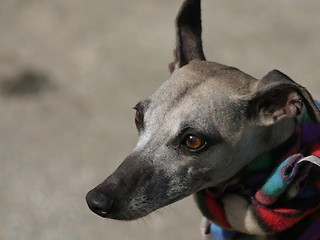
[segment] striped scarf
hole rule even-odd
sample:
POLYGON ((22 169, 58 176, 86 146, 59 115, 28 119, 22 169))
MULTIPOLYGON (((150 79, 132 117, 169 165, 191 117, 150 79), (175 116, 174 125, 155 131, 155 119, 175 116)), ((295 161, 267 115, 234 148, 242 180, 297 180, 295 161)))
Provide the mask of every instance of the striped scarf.
MULTIPOLYGON (((320 240, 320 127, 310 120, 305 111, 296 124, 296 131, 287 141, 271 151, 260 156, 239 173, 236 178, 236 182, 226 187, 217 187, 204 189, 194 194, 195 200, 206 219, 203 233, 215 240, 236 240, 277 239, 320 240)), ((319 109, 320 104, 316 103, 319 109)))

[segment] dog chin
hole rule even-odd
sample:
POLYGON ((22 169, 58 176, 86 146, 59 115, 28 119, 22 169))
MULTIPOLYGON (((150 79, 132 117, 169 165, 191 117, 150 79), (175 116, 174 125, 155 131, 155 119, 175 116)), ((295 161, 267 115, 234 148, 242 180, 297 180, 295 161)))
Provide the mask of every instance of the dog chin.
POLYGON ((130 221, 137 220, 137 219, 145 217, 153 212, 165 207, 183 198, 185 198, 180 196, 173 199, 169 200, 168 201, 159 203, 160 202, 154 203, 149 202, 147 203, 141 204, 137 203, 129 204, 131 205, 125 207, 123 206, 116 207, 113 212, 100 214, 96 213, 100 216, 106 218, 123 221, 130 221))
POLYGON ((154 210, 153 211, 149 211, 141 210, 142 211, 137 210, 131 211, 133 210, 128 210, 124 211, 120 211, 117 213, 107 213, 100 215, 99 213, 98 215, 104 218, 107 218, 115 220, 124 221, 131 221, 136 220, 140 218, 142 218, 153 212, 154 210))

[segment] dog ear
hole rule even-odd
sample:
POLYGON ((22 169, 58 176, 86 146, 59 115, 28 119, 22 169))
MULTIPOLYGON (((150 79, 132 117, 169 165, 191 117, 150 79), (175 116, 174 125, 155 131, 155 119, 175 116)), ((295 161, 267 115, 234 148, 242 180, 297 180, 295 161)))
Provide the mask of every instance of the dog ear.
POLYGON ((201 13, 200 0, 186 0, 181 7, 176 19, 176 48, 174 51, 174 62, 169 64, 169 69, 171 73, 176 69, 181 67, 185 65, 193 59, 206 60, 203 52, 201 36, 202 31, 201 22, 201 13))
POLYGON ((302 111, 304 105, 312 121, 316 123, 320 124, 320 112, 315 103, 310 93, 304 88, 289 78, 289 77, 277 70, 273 70, 266 75, 262 80, 258 81, 253 91, 253 95, 250 97, 248 115, 260 125, 270 125, 285 117, 289 117, 293 118, 299 115, 302 111))

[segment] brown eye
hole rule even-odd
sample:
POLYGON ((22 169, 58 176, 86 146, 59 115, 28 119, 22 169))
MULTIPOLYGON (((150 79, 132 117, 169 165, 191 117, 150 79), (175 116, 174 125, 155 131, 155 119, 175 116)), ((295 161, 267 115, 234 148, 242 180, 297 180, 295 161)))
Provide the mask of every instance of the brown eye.
POLYGON ((137 110, 135 115, 135 119, 136 123, 141 124, 143 123, 143 117, 141 113, 142 112, 140 112, 137 110))
POLYGON ((184 140, 184 146, 191 150, 198 150, 205 146, 206 144, 207 143, 200 138, 196 136, 192 135, 188 135, 184 140))

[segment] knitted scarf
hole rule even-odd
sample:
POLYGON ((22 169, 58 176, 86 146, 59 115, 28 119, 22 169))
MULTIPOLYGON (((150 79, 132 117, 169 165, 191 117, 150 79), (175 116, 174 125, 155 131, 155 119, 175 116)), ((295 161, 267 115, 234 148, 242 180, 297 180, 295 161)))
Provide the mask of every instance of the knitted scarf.
MULTIPOLYGON (((226 187, 219 186, 202 190, 194 194, 195 200, 202 213, 206 219, 204 223, 204 234, 211 236, 215 240, 239 240, 272 239, 320 240, 320 125, 311 122, 306 112, 297 121, 295 133, 287 141, 271 151, 260 156, 239 173, 232 182, 236 182, 226 187)), ((319 109, 320 104, 316 103, 319 109)))

